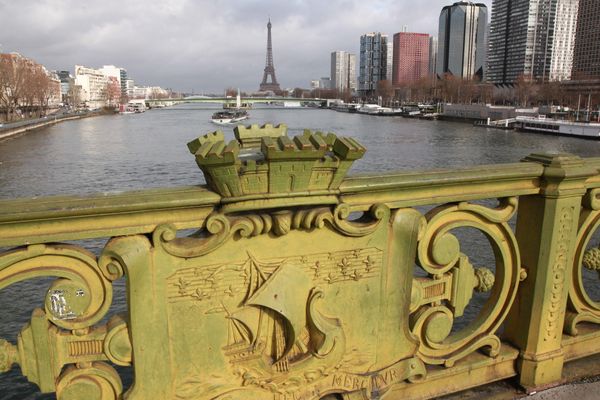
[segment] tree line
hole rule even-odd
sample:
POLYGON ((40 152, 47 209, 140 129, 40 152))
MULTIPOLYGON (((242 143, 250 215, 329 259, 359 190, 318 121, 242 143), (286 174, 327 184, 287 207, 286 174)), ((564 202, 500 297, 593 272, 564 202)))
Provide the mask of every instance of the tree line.
POLYGON ((426 77, 414 82, 393 86, 389 80, 383 80, 379 81, 375 90, 368 94, 354 95, 348 90, 341 91, 334 89, 327 89, 319 88, 311 90, 296 88, 290 93, 294 97, 306 97, 328 99, 341 99, 347 102, 376 103, 380 102, 384 105, 395 105, 401 103, 455 103, 470 104, 477 103, 521 107, 525 108, 542 105, 552 105, 569 107, 573 109, 587 106, 588 100, 590 104, 596 106, 600 104, 600 94, 592 92, 588 99, 588 92, 579 93, 572 90, 567 90, 562 82, 533 82, 521 76, 513 86, 499 87, 476 80, 467 80, 448 74, 440 79, 430 77, 426 77))
POLYGON ((56 87, 58 82, 52 80, 43 66, 17 54, 0 54, 0 111, 5 121, 11 121, 20 117, 40 117, 47 111, 49 101, 56 93, 60 93, 60 86, 56 87))
MULTIPOLYGON (((361 98, 362 101, 372 101, 381 98, 383 103, 390 104, 395 102, 452 103, 470 104, 475 103, 512 106, 525 108, 541 105, 556 105, 574 108, 579 106, 580 94, 572 90, 567 90, 564 84, 560 82, 536 82, 529 80, 522 76, 518 78, 514 85, 501 87, 475 80, 464 79, 448 74, 440 79, 427 77, 414 82, 400 85, 393 87, 389 81, 380 81, 373 95, 361 98)), ((600 96, 596 93, 591 93, 590 103, 596 105, 600 104, 600 96)), ((588 92, 580 93, 587 98, 588 92)))

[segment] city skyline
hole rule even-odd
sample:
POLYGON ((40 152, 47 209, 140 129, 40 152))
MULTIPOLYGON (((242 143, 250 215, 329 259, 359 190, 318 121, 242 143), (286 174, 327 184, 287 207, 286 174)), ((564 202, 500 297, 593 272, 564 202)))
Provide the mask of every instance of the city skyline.
MULTIPOLYGON (((340 50, 358 54, 360 36, 369 32, 380 32, 391 36, 407 27, 408 32, 426 33, 437 36, 439 11, 454 1, 380 1, 367 3, 355 1, 334 1, 323 3, 310 0, 291 3, 271 1, 231 1, 227 3, 177 0, 149 4, 140 2, 89 4, 67 1, 36 1, 17 3, 0 0, 0 52, 18 52, 45 65, 50 69, 72 70, 76 64, 98 68, 104 65, 113 64, 127 69, 137 82, 171 88, 177 91, 201 93, 220 93, 227 87, 238 87, 244 91, 254 92, 263 72, 266 47, 266 22, 270 16, 272 22, 273 54, 278 80, 282 88, 309 87, 310 80, 329 75, 329 54, 340 50)), ((491 0, 480 1, 491 9, 491 0)))

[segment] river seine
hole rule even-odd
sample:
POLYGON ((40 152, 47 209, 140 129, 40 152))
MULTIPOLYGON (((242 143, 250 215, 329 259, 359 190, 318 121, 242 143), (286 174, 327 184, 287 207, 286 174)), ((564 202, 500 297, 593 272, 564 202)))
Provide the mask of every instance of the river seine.
MULTIPOLYGON (((142 114, 103 116, 61 123, 0 143, 0 199, 114 192, 156 187, 204 184, 203 177, 185 143, 218 128, 208 120, 216 109, 192 104, 183 104, 170 108, 151 110, 142 114)), ((590 140, 479 128, 463 123, 407 119, 400 117, 379 117, 315 109, 279 109, 263 107, 250 110, 252 124, 287 123, 291 135, 301 133, 303 129, 319 130, 355 137, 369 150, 352 168, 351 173, 376 173, 385 171, 435 169, 488 164, 517 162, 528 154, 536 152, 568 152, 584 157, 600 157, 600 142, 590 140)), ((36 280, 17 284, 0 291, 0 337, 15 343, 17 334, 30 317, 33 307, 43 307, 44 294, 50 280, 36 280)), ((53 399, 54 395, 43 395, 21 375, 19 368, 15 367, 8 373, 0 375, 0 399, 53 399)), ((468 235, 463 251, 473 258, 480 252, 482 236, 468 235)), ((115 294, 115 302, 109 314, 125 309, 123 282, 119 281, 115 294)), ((105 243, 102 239, 78 243, 97 253, 105 243)), ((489 254, 481 257, 477 265, 494 264, 489 254)), ((124 385, 130 385, 131 371, 123 368, 124 385)), ((233 139, 232 128, 224 127, 224 133, 233 139)))

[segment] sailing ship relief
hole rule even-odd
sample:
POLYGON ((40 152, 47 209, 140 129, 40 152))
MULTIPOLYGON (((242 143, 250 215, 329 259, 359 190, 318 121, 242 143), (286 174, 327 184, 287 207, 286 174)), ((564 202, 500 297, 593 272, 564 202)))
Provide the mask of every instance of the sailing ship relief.
MULTIPOLYGON (((169 278, 168 302, 182 311, 192 306, 216 323, 222 316, 223 332, 228 335, 219 348, 211 347, 213 351, 219 351, 231 374, 229 379, 222 375, 218 385, 214 380, 209 392, 204 392, 207 398, 218 398, 218 393, 230 386, 272 392, 276 399, 287 399, 286 394, 302 392, 302 399, 315 397, 308 393, 313 390, 317 391, 330 385, 331 376, 345 361, 349 350, 342 319, 330 316, 319 300, 333 294, 332 289, 342 283, 348 290, 379 278, 383 256, 382 250, 375 247, 367 248, 317 253, 278 259, 260 260, 249 252, 243 261, 183 268, 169 278)), ((201 378, 183 379, 181 389, 197 395, 184 396, 183 391, 178 398, 196 398, 200 390, 207 390, 208 382, 201 378)))
POLYGON ((275 375, 296 370, 304 370, 311 364, 320 364, 322 368, 327 364, 335 364, 341 357, 344 351, 344 338, 341 324, 338 319, 325 317, 316 308, 316 303, 323 293, 319 288, 311 288, 312 280, 304 271, 287 262, 277 265, 259 263, 253 256, 249 255, 247 270, 249 275, 246 295, 239 308, 231 312, 226 309, 226 317, 229 323, 228 344, 222 348, 225 355, 233 365, 252 371, 269 375, 275 375), (268 273, 269 268, 274 272, 268 273))

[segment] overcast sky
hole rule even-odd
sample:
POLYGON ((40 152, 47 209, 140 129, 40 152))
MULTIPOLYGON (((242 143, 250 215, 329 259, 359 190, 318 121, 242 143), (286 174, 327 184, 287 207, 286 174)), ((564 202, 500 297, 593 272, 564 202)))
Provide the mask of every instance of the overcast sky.
MULTIPOLYGON (((256 91, 262 78, 266 57, 267 19, 271 17, 274 61, 277 78, 282 88, 310 87, 310 80, 329 75, 330 52, 342 50, 358 53, 360 35, 378 30, 391 36, 406 25, 409 31, 437 35, 439 13, 442 7, 454 2, 441 0, 148 0, 106 0, 98 1, 64 0, 0 0, 0 52, 18 52, 52 69, 73 70, 75 64, 96 67, 112 64, 126 69, 137 85, 156 85, 186 92, 205 93, 222 93, 226 87, 238 87, 244 91, 256 91)), ((482 0, 488 9, 491 15, 491 0, 482 0)))

